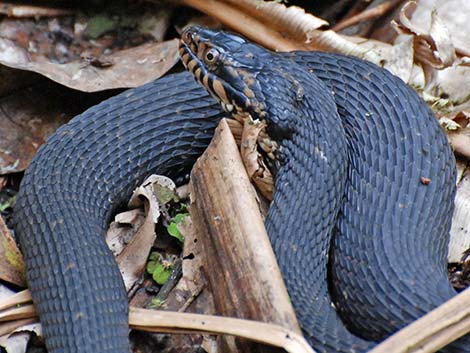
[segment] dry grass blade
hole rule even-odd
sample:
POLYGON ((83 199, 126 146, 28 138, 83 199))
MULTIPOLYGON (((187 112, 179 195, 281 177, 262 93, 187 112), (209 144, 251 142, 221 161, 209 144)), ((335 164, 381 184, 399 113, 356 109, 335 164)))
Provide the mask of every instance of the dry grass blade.
POLYGON ((359 57, 380 64, 380 58, 377 53, 369 48, 364 48, 331 30, 321 31, 313 28, 311 24, 315 17, 296 8, 292 9, 282 5, 264 8, 255 6, 248 11, 245 5, 234 5, 232 0, 221 1, 211 0, 179 0, 183 4, 192 7, 217 19, 225 25, 242 34, 248 38, 270 49, 277 51, 310 50, 319 50, 336 52, 359 57), (274 26, 271 21, 272 14, 276 17, 274 26))
POLYGON ((29 290, 23 290, 23 291, 16 293, 16 294, 4 299, 0 300, 0 311, 15 307, 19 305, 27 303, 32 301, 32 299, 31 294, 29 290))
POLYGON ((431 353, 436 351, 457 339, 470 332, 470 289, 467 289, 421 318, 412 323, 389 338, 368 353, 411 353, 415 352, 424 353, 431 353))
POLYGON ((143 309, 131 308, 129 321, 133 328, 149 331, 156 331, 160 332, 169 330, 190 333, 228 334, 253 340, 258 342, 283 348, 288 352, 295 353, 307 352, 314 353, 312 349, 301 335, 277 325, 268 324, 254 321, 205 315, 155 311, 143 309))
POLYGON ((29 305, 22 306, 17 308, 14 308, 6 310, 1 313, 0 314, 0 322, 17 320, 24 319, 28 319, 32 318, 36 316, 35 308, 34 308, 33 304, 29 304, 29 305))
POLYGON ((24 326, 27 325, 32 324, 37 321, 36 318, 30 318, 26 319, 22 319, 9 322, 0 324, 0 337, 11 334, 13 332, 19 328, 24 326))
POLYGON ((291 6, 287 7, 283 4, 275 2, 271 2, 246 0, 224 0, 227 2, 240 9, 261 21, 264 22, 269 18, 269 25, 282 32, 288 31, 290 37, 304 42, 308 41, 311 32, 323 26, 328 25, 328 22, 320 18, 308 13, 306 13, 304 9, 297 6, 291 6))
MULTIPOLYGON (((228 334, 283 348, 288 352, 297 353, 310 353, 314 352, 302 336, 294 332, 277 325, 262 323, 254 321, 205 315, 158 311, 130 307, 129 323, 132 328, 152 332, 195 333, 228 334)), ((0 322, 7 322, 0 325, 0 333, 7 334, 4 329, 8 327, 17 327, 17 325, 12 326, 12 321, 30 319, 35 317, 36 313, 33 305, 27 305, 17 308, 16 306, 32 300, 29 290, 25 290, 7 299, 0 301, 0 309, 9 309, 0 313, 0 322)))
POLYGON ((362 21, 371 19, 382 16, 400 4, 404 0, 389 0, 378 5, 372 8, 366 10, 358 14, 348 18, 336 24, 333 28, 334 31, 340 31, 351 26, 356 24, 362 21))
MULTIPOLYGON (((129 321, 132 328, 148 331, 161 332, 177 332, 225 334, 233 335, 284 348, 287 352, 313 352, 306 342, 300 335, 279 326, 247 320, 193 314, 166 312, 141 309, 131 307, 129 321)), ((429 353, 436 351, 458 338, 470 332, 470 290, 469 288, 420 319, 409 325, 389 338, 368 353, 410 353, 414 352, 429 353)), ((0 321, 34 318, 36 314, 32 305, 8 310, 0 315, 0 321)), ((26 290, 0 302, 0 309, 11 308, 31 300, 30 292, 26 290)), ((8 323, 0 325, 0 332, 3 332, 4 325, 12 325, 8 323)))

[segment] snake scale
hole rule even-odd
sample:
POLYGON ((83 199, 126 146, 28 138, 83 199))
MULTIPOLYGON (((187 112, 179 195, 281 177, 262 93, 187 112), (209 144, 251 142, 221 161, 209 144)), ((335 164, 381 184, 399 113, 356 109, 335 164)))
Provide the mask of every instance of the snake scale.
MULTIPOLYGON (((432 113, 412 89, 390 73, 372 64, 346 56, 316 52, 272 53, 235 35, 196 27, 185 31, 182 44, 183 62, 222 104, 232 114, 224 113, 220 104, 186 72, 170 75, 141 87, 124 92, 89 109, 56 131, 42 147, 28 168, 22 182, 15 211, 16 230, 27 266, 28 282, 41 320, 48 352, 129 352, 126 293, 112 254, 104 242, 104 234, 114 212, 126 202, 133 190, 149 174, 156 173, 175 178, 184 177, 210 141, 214 129, 221 117, 247 111, 253 117, 267 120, 269 135, 278 142, 275 194, 265 223, 290 295, 306 338, 318 352, 364 352, 388 335, 455 295, 447 279, 446 250, 455 190, 455 161, 445 136, 432 113)), ((450 352, 470 352, 467 336, 445 348, 450 352)))

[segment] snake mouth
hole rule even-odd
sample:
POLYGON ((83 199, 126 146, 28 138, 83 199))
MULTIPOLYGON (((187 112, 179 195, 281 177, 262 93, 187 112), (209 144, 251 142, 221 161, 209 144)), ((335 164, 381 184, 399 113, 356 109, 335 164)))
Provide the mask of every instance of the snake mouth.
POLYGON ((249 85, 255 85, 255 80, 252 73, 239 67, 232 65, 232 61, 226 56, 223 47, 217 47, 206 38, 202 39, 198 33, 205 30, 198 27, 189 27, 182 34, 179 44, 179 52, 181 60, 186 69, 191 73, 200 84, 204 86, 211 96, 218 100, 225 111, 231 113, 235 116, 245 117, 249 114, 254 119, 262 119, 266 116, 264 104, 260 103, 255 97, 253 90, 249 85))
MULTIPOLYGON (((209 73, 205 65, 201 61, 197 55, 197 45, 192 41, 188 43, 181 39, 179 45, 179 52, 181 60, 186 69, 191 73, 196 80, 198 82, 205 87, 205 88, 211 95, 213 97, 219 101, 226 112, 233 112, 236 105, 232 103, 227 96, 225 88, 228 84, 214 75, 209 73)), ((186 36, 191 36, 190 32, 185 32, 186 36)))

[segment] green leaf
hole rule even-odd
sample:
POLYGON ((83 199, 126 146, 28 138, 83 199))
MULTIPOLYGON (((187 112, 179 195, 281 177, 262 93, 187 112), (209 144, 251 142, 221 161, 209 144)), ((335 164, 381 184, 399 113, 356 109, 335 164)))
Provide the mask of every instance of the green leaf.
POLYGON ((87 26, 86 31, 89 37, 96 39, 103 34, 114 29, 118 24, 116 19, 114 19, 107 15, 103 14, 99 14, 89 19, 87 26))
POLYGON ((168 233, 172 236, 176 238, 182 245, 184 242, 184 237, 181 233, 178 228, 178 224, 179 224, 184 221, 185 218, 189 216, 189 214, 187 213, 180 213, 182 214, 177 214, 171 221, 167 228, 168 233))
POLYGON ((0 212, 4 211, 8 208, 13 207, 16 201, 16 195, 10 198, 6 201, 5 202, 0 204, 0 212))
POLYGON ((159 253, 154 251, 153 253, 152 251, 149 257, 149 261, 157 261, 160 257, 159 253))
POLYGON ((178 202, 179 200, 176 191, 169 187, 165 185, 162 185, 158 183, 153 184, 153 189, 159 203, 163 205, 168 203, 171 201, 178 202))
POLYGON ((149 261, 147 264, 146 268, 147 272, 148 273, 152 275, 154 272, 156 268, 157 264, 157 262, 153 261, 149 261))
POLYGON ((157 264, 154 271, 152 275, 152 277, 155 281, 157 284, 162 285, 166 282, 171 274, 172 270, 172 267, 166 267, 162 264, 157 264))
POLYGON ((153 298, 149 306, 152 309, 158 309, 162 307, 162 306, 165 302, 166 301, 159 298, 153 298))

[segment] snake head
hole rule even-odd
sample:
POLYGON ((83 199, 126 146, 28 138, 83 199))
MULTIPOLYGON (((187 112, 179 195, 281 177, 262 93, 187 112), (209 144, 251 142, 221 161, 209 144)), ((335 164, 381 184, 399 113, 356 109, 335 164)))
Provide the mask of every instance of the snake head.
POLYGON ((229 112, 236 116, 238 114, 246 116, 247 112, 254 119, 264 120, 266 113, 266 107, 262 90, 256 76, 263 68, 266 63, 262 60, 271 54, 264 49, 251 43, 239 36, 221 31, 214 31, 201 27, 193 26, 185 30, 182 34, 179 48, 181 59, 185 67, 193 74, 197 81, 203 85, 210 94, 220 102, 225 111, 229 112))

